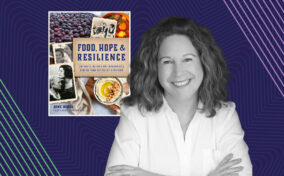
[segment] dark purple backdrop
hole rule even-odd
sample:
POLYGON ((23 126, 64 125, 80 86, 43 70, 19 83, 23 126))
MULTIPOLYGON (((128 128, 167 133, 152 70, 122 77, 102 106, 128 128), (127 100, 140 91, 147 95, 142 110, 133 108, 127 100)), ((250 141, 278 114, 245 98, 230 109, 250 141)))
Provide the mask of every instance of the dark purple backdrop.
MULTIPOLYGON (((257 42, 250 44, 248 39, 253 39, 248 30, 240 28, 228 8, 233 9, 233 5, 229 2, 206 0, 201 1, 197 0, 172 1, 148 0, 139 1, 105 0, 98 1, 94 0, 85 1, 53 0, 43 2, 34 0, 28 1, 24 0, 20 1, 2 0, 0 4, 0 56, 1 60, 0 71, 0 78, 6 86, 31 127, 53 162, 53 167, 51 163, 38 142, 34 142, 43 156, 42 159, 31 144, 31 150, 35 152, 35 157, 30 157, 34 164, 27 159, 27 163, 36 175, 40 174, 57 175, 56 168, 61 175, 103 175, 109 152, 113 139, 114 130, 119 120, 119 117, 48 117, 48 11, 131 11, 131 52, 133 57, 139 44, 141 35, 149 28, 166 16, 181 16, 191 18, 209 28, 222 49, 230 70, 231 77, 228 84, 230 100, 235 102, 243 128, 246 134, 245 139, 250 149, 249 153, 252 160, 254 175, 264 176, 271 175, 276 176, 284 175, 284 107, 283 84, 281 88, 281 80, 283 81, 283 63, 276 72, 280 75, 280 80, 273 82, 272 78, 276 78, 277 74, 269 75, 271 68, 265 69, 266 62, 262 63, 260 59, 266 59, 259 48, 254 49, 252 45, 257 46, 257 42), (39 168, 37 172, 31 168, 35 167, 39 168), (248 34, 247 39, 244 33, 248 34), (40 164, 45 171, 40 168, 40 164)), ((277 52, 283 60, 282 46, 283 49, 283 20, 276 12, 283 16, 283 1, 273 3, 259 1, 253 3, 264 18, 266 16, 261 11, 261 6, 265 9, 270 8, 274 17, 270 14, 271 23, 266 19, 264 19, 275 39, 280 44, 280 48, 275 45, 278 43, 272 43, 275 48, 270 47, 271 55, 266 51, 269 59, 275 58, 279 60, 277 52), (272 31, 274 25, 276 30, 272 31)), ((3 126, 1 126, 1 147, 5 148, 7 153, 1 151, 1 173, 10 175, 9 167, 17 175, 12 163, 14 162, 20 173, 24 174, 5 141, 5 139, 14 151, 16 150, 3 126), (10 162, 8 154, 12 160, 10 162)), ((4 107, 10 106, 0 94, 3 104, 0 109, 5 117, 9 117, 4 107)), ((242 6, 249 12, 243 1, 233 1, 238 10, 242 6)), ((274 40, 268 31, 263 32, 259 29, 260 37, 266 38, 264 34, 268 34, 268 40, 274 40)), ((11 134, 11 138, 17 141, 1 115, 1 122, 11 134)), ((20 155, 15 152, 27 173, 31 175, 28 169, 20 155)), ((33 156, 21 137, 21 142, 31 156, 33 156)), ((247 3, 253 13, 257 15, 251 3, 247 3)), ((0 85, 4 95, 9 96, 4 87, 0 85)), ((31 131, 27 130, 31 137, 36 141, 31 131)), ((19 144, 15 142, 19 150, 23 152, 19 144)), ((24 126, 29 130, 28 125, 24 122, 24 126)), ((237 15, 237 11, 232 10, 233 14, 237 15)), ((17 110, 18 117, 23 118, 17 110)), ((10 127, 17 132, 14 126, 10 127)), ((14 123, 9 119, 10 125, 14 123)), ((28 140, 27 135, 22 136, 28 140)), ((28 158, 24 153, 23 158, 28 158)), ((6 110, 13 114, 12 110, 6 110)), ((260 25, 265 26, 263 21, 260 25)), ((15 124, 20 124, 15 120, 15 124)))

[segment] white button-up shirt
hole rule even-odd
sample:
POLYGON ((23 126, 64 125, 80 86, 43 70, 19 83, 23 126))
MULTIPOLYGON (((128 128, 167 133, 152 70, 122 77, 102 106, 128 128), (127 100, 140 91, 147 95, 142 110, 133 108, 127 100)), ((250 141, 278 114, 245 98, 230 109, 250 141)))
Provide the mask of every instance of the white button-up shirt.
MULTIPOLYGON (((242 158, 241 166, 244 166, 244 170, 239 172, 240 176, 248 175, 252 176, 252 167, 248 152, 248 147, 243 139, 244 135, 238 116, 235 110, 235 104, 231 102, 222 103, 222 107, 218 110, 216 115, 212 118, 207 117, 199 110, 197 110, 184 136, 176 113, 174 113, 164 99, 163 107, 157 112, 146 112, 142 115, 137 106, 127 107, 122 105, 121 112, 121 116, 120 121, 115 131, 115 139, 112 146, 107 165, 107 168, 116 165, 120 165, 124 164, 142 168, 148 171, 160 174, 169 175, 196 176, 205 176, 218 165, 223 158, 229 153, 233 153, 235 159, 242 158)), ((200 102, 198 107, 202 106, 200 102)))

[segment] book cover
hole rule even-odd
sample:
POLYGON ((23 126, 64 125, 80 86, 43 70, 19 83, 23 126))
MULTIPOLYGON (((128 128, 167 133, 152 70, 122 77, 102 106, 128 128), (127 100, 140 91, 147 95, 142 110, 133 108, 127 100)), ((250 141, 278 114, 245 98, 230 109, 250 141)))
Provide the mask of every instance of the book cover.
POLYGON ((51 11, 49 14, 49 74, 48 78, 49 82, 49 116, 75 116, 79 115, 96 116, 120 115, 120 111, 121 99, 130 94, 127 78, 130 70, 130 12, 111 12, 91 11, 87 12, 75 11, 70 12, 62 11, 51 11))

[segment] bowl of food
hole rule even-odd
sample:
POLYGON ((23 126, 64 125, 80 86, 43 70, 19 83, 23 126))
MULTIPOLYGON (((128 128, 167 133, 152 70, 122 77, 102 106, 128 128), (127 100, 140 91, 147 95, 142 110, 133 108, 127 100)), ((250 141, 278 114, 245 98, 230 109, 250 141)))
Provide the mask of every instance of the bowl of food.
POLYGON ((123 87, 121 82, 119 79, 112 77, 110 78, 101 78, 97 79, 95 84, 94 87, 94 93, 97 100, 103 104, 109 105, 113 104, 119 100, 122 95, 123 91, 123 87))
POLYGON ((108 13, 103 16, 103 18, 105 18, 115 20, 117 21, 116 38, 129 38, 129 16, 127 14, 123 13, 108 13))

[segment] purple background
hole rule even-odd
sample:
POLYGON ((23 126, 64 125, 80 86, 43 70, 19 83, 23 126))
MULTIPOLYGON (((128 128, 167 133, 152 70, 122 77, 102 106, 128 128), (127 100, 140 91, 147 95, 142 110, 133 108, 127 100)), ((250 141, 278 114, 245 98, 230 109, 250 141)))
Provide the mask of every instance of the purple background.
MULTIPOLYGON (((0 77, 8 89, 51 159, 61 175, 103 175, 109 152, 113 139, 114 130, 119 120, 119 117, 48 117, 48 11, 120 11, 131 11, 131 47, 132 56, 134 55, 140 42, 141 35, 149 28, 166 16, 181 16, 191 18, 200 24, 207 26, 211 31, 222 50, 230 70, 230 80, 228 84, 230 100, 235 102, 243 128, 246 134, 245 139, 250 149, 249 153, 253 164, 254 175, 273 176, 284 175, 284 113, 283 84, 283 64, 279 64, 279 57, 283 59, 283 51, 279 48, 283 47, 283 20, 277 13, 283 14, 283 2, 266 3, 259 1, 254 3, 255 7, 264 18, 265 16, 260 7, 266 9, 270 8, 274 17, 266 10, 271 22, 266 19, 262 22, 260 16, 255 18, 260 20, 262 26, 268 25, 274 38, 263 28, 263 32, 259 28, 259 38, 265 38, 266 33, 269 41, 276 41, 262 54, 261 49, 266 47, 260 43, 260 47, 253 48, 257 43, 250 44, 249 39, 254 39, 244 25, 243 32, 233 17, 228 8, 232 9, 233 14, 238 15, 230 2, 206 0, 200 1, 152 1, 148 0, 134 1, 109 0, 97 1, 79 1, 59 0, 42 2, 33 0, 29 1, 15 1, 1 0, 0 5, 1 9, 0 14, 0 77), (269 61, 265 61, 265 53, 271 61, 274 57, 278 64, 265 68, 269 61), (278 67, 274 74, 269 75, 270 71, 278 67), (277 79, 277 74, 279 79, 275 81, 271 78, 277 79)), ((17 173, 10 162, 8 157, 2 152, 1 162, 2 166, 1 173, 4 173, 3 168, 10 175, 9 168, 2 160, 6 160, 14 172, 17 173)), ((243 1, 235 1, 236 8, 244 7, 247 12, 248 17, 253 17, 249 12, 243 1)), ((17 164, 1 137, 1 141, 21 173, 24 173, 17 164)), ((8 142, 12 145, 6 133, 1 126, 1 132, 8 142)), ((252 3, 247 3, 253 13, 257 15, 252 3)), ((46 172, 50 175, 43 161, 39 160, 46 172)), ((47 162, 53 173, 57 174, 51 163, 47 162)), ((42 170, 38 169, 40 173, 45 174, 42 170)), ((0 111, 5 112, 2 106, 0 111)), ((36 164, 35 158, 31 157, 36 164)), ((5 124, 2 117, 1 122, 5 124)), ((241 21, 237 16, 236 20, 241 21)), ((45 154, 44 159, 48 160, 45 154)), ((0 86, 2 91, 4 86, 0 86)))

